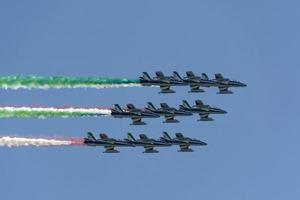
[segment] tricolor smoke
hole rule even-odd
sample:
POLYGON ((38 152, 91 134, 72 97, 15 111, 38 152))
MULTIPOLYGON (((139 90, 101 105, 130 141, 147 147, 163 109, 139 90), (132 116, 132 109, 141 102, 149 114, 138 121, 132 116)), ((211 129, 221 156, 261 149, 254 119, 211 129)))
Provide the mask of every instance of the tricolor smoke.
POLYGON ((108 115, 112 114, 110 109, 90 108, 57 108, 51 107, 47 108, 39 107, 0 107, 0 118, 42 118, 57 117, 61 117, 65 118, 70 117, 84 117, 93 116, 108 115))
POLYGON ((51 77, 29 76, 8 76, 6 77, 0 77, 0 88, 7 89, 42 89, 57 88, 55 89, 64 88, 94 88, 98 89, 107 88, 130 87, 137 87, 141 86, 140 81, 133 79, 115 79, 105 78, 85 77, 87 78, 81 77, 77 78, 73 77, 51 77))
POLYGON ((83 140, 79 139, 64 139, 62 140, 58 139, 54 139, 36 138, 30 138, 18 137, 2 136, 4 137, 0 137, 0 146, 9 147, 18 147, 33 146, 37 147, 44 146, 67 146, 80 145, 84 145, 83 140))

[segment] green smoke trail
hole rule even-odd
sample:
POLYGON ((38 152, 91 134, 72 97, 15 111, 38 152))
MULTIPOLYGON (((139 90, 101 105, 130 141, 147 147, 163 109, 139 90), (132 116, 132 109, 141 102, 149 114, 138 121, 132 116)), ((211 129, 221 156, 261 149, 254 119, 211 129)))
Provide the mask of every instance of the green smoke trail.
POLYGON ((112 114, 110 109, 87 108, 42 108, 20 107, 0 107, 0 118, 41 118, 60 117, 64 118, 71 117, 86 117, 95 116, 108 115, 112 114))
POLYGON ((86 77, 71 77, 55 76, 51 77, 29 76, 7 76, 5 77, 0 77, 0 88, 7 89, 21 89, 19 88, 27 89, 31 89, 36 88, 40 89, 57 88, 94 88, 99 89, 103 88, 122 87, 136 87, 141 86, 138 79, 116 79, 108 78, 86 77))

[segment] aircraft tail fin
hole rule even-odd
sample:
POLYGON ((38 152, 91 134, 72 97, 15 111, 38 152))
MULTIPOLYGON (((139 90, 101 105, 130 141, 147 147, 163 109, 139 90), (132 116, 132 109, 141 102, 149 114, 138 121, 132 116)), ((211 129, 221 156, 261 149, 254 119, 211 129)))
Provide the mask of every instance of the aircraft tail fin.
POLYGON ((167 140, 172 140, 172 139, 167 132, 164 131, 163 134, 163 138, 167 140))
POLYGON ((131 141, 136 141, 136 140, 132 134, 131 133, 127 133, 127 138, 131 141))
POLYGON ((221 80, 224 79, 223 75, 221 73, 217 73, 216 72, 215 77, 217 80, 221 80))
POLYGON ((153 106, 152 102, 148 102, 147 105, 148 109, 152 111, 155 111, 156 109, 154 105, 153 106))
POLYGON ((96 140, 95 136, 90 132, 87 133, 87 138, 94 141, 96 140))
POLYGON ((202 79, 206 80, 210 80, 209 79, 206 73, 202 73, 202 79))
POLYGON ((200 100, 195 100, 196 105, 199 106, 204 106, 204 103, 200 100))
POLYGON ((188 78, 190 78, 195 77, 194 73, 191 71, 187 71, 186 74, 188 78))
POLYGON ((118 112, 123 112, 123 111, 119 104, 114 104, 114 109, 118 112))
POLYGON ((173 71, 173 77, 177 80, 183 80, 179 74, 177 73, 179 72, 173 71))
POLYGON ((185 100, 183 100, 182 103, 183 107, 187 108, 191 108, 191 107, 187 101, 185 100))
POLYGON ((128 104, 126 105, 129 110, 134 109, 136 109, 136 107, 132 104, 128 104))
POLYGON ((148 73, 147 72, 143 72, 142 74, 142 78, 145 80, 149 80, 147 81, 152 80, 148 73))

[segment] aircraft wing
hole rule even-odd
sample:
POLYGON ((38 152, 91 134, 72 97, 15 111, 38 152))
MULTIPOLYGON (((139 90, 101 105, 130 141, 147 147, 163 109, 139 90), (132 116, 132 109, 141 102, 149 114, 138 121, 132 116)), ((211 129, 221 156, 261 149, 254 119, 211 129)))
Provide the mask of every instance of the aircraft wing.
POLYGON ((221 93, 222 92, 228 92, 228 89, 229 87, 225 85, 224 86, 220 86, 218 87, 221 93))
POLYGON ((116 146, 112 145, 107 145, 103 147, 105 148, 104 154, 105 153, 118 153, 118 151, 113 148, 116 146))
POLYGON ((171 85, 167 84, 164 84, 160 85, 160 88, 162 92, 169 92, 170 90, 171 85))
POLYGON ((144 148, 145 149, 144 153, 157 153, 158 151, 154 149, 154 146, 150 145, 145 145, 144 148))
POLYGON ((200 87, 199 84, 191 83, 190 86, 191 91, 199 91, 200 87))
POLYGON ((191 146, 187 143, 183 144, 181 144, 179 145, 180 149, 180 151, 185 151, 189 150, 189 146, 191 146))
POLYGON ((209 113, 201 113, 199 114, 200 118, 200 121, 213 121, 213 119, 209 117, 209 113))
POLYGON ((139 116, 135 116, 131 117, 131 118, 134 124, 135 123, 141 123, 142 118, 139 116))
POLYGON ((174 121, 174 119, 175 115, 173 114, 166 114, 165 116, 164 114, 165 120, 166 122, 170 121, 174 121))

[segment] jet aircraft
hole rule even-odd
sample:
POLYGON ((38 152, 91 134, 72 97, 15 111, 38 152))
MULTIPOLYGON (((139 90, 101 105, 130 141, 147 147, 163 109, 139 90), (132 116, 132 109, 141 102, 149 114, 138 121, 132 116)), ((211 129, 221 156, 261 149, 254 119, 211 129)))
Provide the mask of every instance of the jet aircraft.
POLYGON ((246 87, 247 85, 241 82, 228 79, 223 77, 222 74, 218 73, 216 74, 215 75, 215 79, 212 80, 216 82, 216 86, 220 89, 219 90, 218 94, 232 94, 233 92, 228 89, 231 87, 246 87))
POLYGON ((148 138, 145 134, 141 134, 139 135, 140 139, 135 139, 133 135, 130 133, 128 133, 127 136, 128 137, 123 140, 126 141, 130 144, 134 146, 140 146, 144 147, 145 151, 142 153, 158 153, 158 150, 154 149, 154 147, 165 147, 170 146, 172 145, 163 141, 157 140, 150 138, 148 138))
POLYGON ((175 93, 175 91, 170 89, 171 86, 183 86, 188 85, 182 80, 180 80, 176 78, 173 76, 165 76, 162 71, 157 71, 156 73, 156 77, 151 78, 147 72, 143 72, 141 77, 138 79, 140 79, 140 83, 144 86, 159 86, 161 90, 160 93, 175 93))
POLYGON ((148 106, 144 109, 146 110, 156 114, 161 115, 165 117, 165 119, 164 123, 178 123, 179 121, 173 118, 176 116, 191 116, 192 114, 191 112, 184 110, 179 110, 175 108, 169 107, 167 103, 161 103, 161 108, 155 108, 155 106, 150 102, 148 102, 147 105, 148 106))
POLYGON ((100 135, 100 139, 96 139, 94 135, 92 133, 88 132, 87 134, 87 138, 84 138, 84 144, 88 145, 89 146, 103 146, 105 149, 106 150, 102 153, 119 153, 119 151, 114 148, 117 146, 126 147, 130 146, 134 146, 126 141, 118 140, 111 138, 108 137, 105 133, 101 133, 100 135))
POLYGON ((215 81, 209 80, 208 76, 204 73, 202 73, 201 77, 199 76, 195 76, 193 72, 191 71, 187 71, 186 73, 186 77, 182 78, 181 77, 175 70, 173 73, 173 77, 178 80, 180 80, 184 82, 188 85, 190 86, 190 93, 194 93, 205 92, 204 90, 199 87, 208 87, 215 86, 215 81))
POLYGON ((157 118, 161 117, 159 115, 152 112, 146 111, 139 109, 138 109, 132 104, 127 104, 127 109, 123 110, 118 104, 115 104, 113 109, 111 111, 111 115, 116 118, 131 118, 133 122, 132 123, 131 125, 145 125, 146 123, 142 121, 142 118, 157 118))
POLYGON ((180 149, 178 152, 193 152, 193 149, 189 148, 191 146, 202 146, 207 145, 206 143, 196 139, 192 139, 188 137, 183 136, 183 134, 182 133, 178 133, 174 134, 177 136, 175 138, 171 138, 167 132, 163 132, 163 136, 159 139, 162 141, 173 145, 179 145, 180 149))
POLYGON ((213 119, 209 117, 209 114, 224 114, 228 113, 226 111, 216 107, 211 107, 210 105, 206 105, 200 100, 196 100, 195 102, 196 106, 195 104, 193 107, 189 105, 189 103, 185 100, 183 100, 182 103, 182 105, 180 105, 180 110, 188 111, 194 113, 198 113, 200 117, 201 118, 197 121, 213 121, 213 119))

